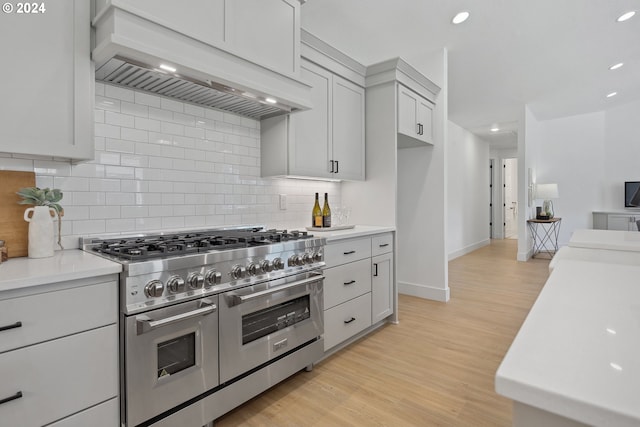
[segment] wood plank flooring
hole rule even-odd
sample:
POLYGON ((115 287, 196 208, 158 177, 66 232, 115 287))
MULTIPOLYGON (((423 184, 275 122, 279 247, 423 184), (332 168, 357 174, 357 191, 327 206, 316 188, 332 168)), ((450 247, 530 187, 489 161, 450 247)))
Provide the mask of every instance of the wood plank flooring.
POLYGON ((490 245, 449 262, 450 302, 443 303, 402 295, 399 299, 399 324, 384 326, 356 343, 319 363, 311 373, 300 372, 217 420, 216 427, 243 426, 483 426, 511 426, 511 401, 496 394, 494 390, 495 372, 548 276, 548 260, 516 261, 517 240, 493 240, 490 245))

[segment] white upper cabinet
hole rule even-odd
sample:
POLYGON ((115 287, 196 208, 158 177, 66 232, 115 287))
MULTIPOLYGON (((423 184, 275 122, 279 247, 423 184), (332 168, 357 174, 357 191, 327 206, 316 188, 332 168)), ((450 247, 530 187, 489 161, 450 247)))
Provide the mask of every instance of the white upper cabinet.
MULTIPOLYGON (((350 68, 336 65, 333 49, 322 43, 322 48, 331 52, 327 53, 303 44, 303 57, 300 67, 301 77, 312 86, 311 95, 312 109, 282 117, 266 119, 261 122, 262 168, 262 176, 298 176, 316 178, 347 180, 365 180, 365 102, 364 77, 350 68)), ((307 34, 307 42, 321 44, 316 39, 307 34)), ((342 57, 340 63, 349 63, 350 59, 342 57)), ((358 63, 352 66, 357 69, 358 63)))
POLYGON ((433 104, 416 93, 399 84, 398 87, 398 133, 412 139, 399 138, 399 144, 401 148, 405 147, 423 145, 422 143, 433 144, 433 104))
MULTIPOLYGON (((45 10, 38 13, 3 13, 0 28, 0 39, 5 41, 0 49, 3 64, 0 76, 2 83, 0 109, 0 152, 4 152, 51 156, 80 160, 92 159, 94 154, 93 118, 94 104, 94 85, 93 68, 90 58, 90 3, 86 1, 58 0, 44 3, 45 10)), ((30 3, 13 3, 24 7, 30 3)))

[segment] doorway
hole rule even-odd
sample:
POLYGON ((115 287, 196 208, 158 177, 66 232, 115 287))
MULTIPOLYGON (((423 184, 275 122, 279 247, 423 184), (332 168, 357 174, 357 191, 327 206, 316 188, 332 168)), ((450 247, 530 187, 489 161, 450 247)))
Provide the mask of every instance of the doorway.
POLYGON ((503 186, 504 230, 504 237, 507 239, 517 239, 518 233, 518 183, 517 179, 518 175, 517 166, 517 159, 513 158, 508 158, 503 160, 503 186))

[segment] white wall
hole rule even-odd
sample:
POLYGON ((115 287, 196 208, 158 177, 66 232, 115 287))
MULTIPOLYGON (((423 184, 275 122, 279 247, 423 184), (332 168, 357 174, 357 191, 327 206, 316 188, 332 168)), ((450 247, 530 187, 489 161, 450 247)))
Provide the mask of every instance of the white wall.
POLYGON ((602 183, 600 198, 601 204, 593 206, 603 210, 624 211, 624 181, 640 181, 640 100, 605 112, 605 133, 604 176, 602 183))
POLYGON ((447 190, 448 219, 447 230, 447 251, 449 260, 470 252, 489 243, 489 144, 483 140, 449 120, 448 124, 447 159, 447 177, 448 181, 447 190))
MULTIPOLYGON (((555 216, 563 218, 558 241, 559 245, 566 245, 574 229, 592 228, 592 211, 599 209, 602 205, 603 195, 603 183, 605 176, 605 112, 598 112, 545 121, 537 121, 532 115, 528 117, 526 146, 530 155, 529 164, 535 169, 535 183, 557 183, 559 188, 559 199, 553 200, 555 216), (535 132, 531 131, 535 127, 535 132)), ((542 200, 534 200, 534 206, 542 206, 542 200)), ((535 216, 535 209, 529 211, 528 219, 535 216)), ((611 148, 607 145, 606 149, 608 153, 611 148)))
POLYGON ((77 164, 50 157, 25 156, 0 153, 0 170, 35 171, 37 186, 60 188, 64 194, 63 241, 66 248, 77 247, 78 237, 92 234, 144 232, 156 230, 247 224, 257 224, 281 228, 299 228, 309 225, 314 192, 329 192, 333 206, 339 206, 341 198, 341 184, 316 181, 260 178, 260 134, 259 121, 125 88, 96 83, 95 161, 77 164), (279 210, 279 194, 287 194, 288 210, 279 210))

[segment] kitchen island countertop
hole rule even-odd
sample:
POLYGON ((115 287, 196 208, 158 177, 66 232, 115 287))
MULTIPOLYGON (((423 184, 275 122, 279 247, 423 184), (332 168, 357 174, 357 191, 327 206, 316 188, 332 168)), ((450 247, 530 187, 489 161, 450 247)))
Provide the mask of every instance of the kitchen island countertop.
POLYGON ((122 269, 122 265, 98 256, 90 254, 78 249, 56 251, 52 257, 35 259, 26 257, 12 258, 0 264, 0 300, 22 296, 37 292, 39 287, 62 282, 120 273, 122 269))
POLYGON ((563 259, 556 267, 541 292, 496 373, 496 391, 520 404, 591 425, 640 426, 640 360, 637 356, 640 352, 640 287, 638 281, 640 266, 600 263, 563 259))

